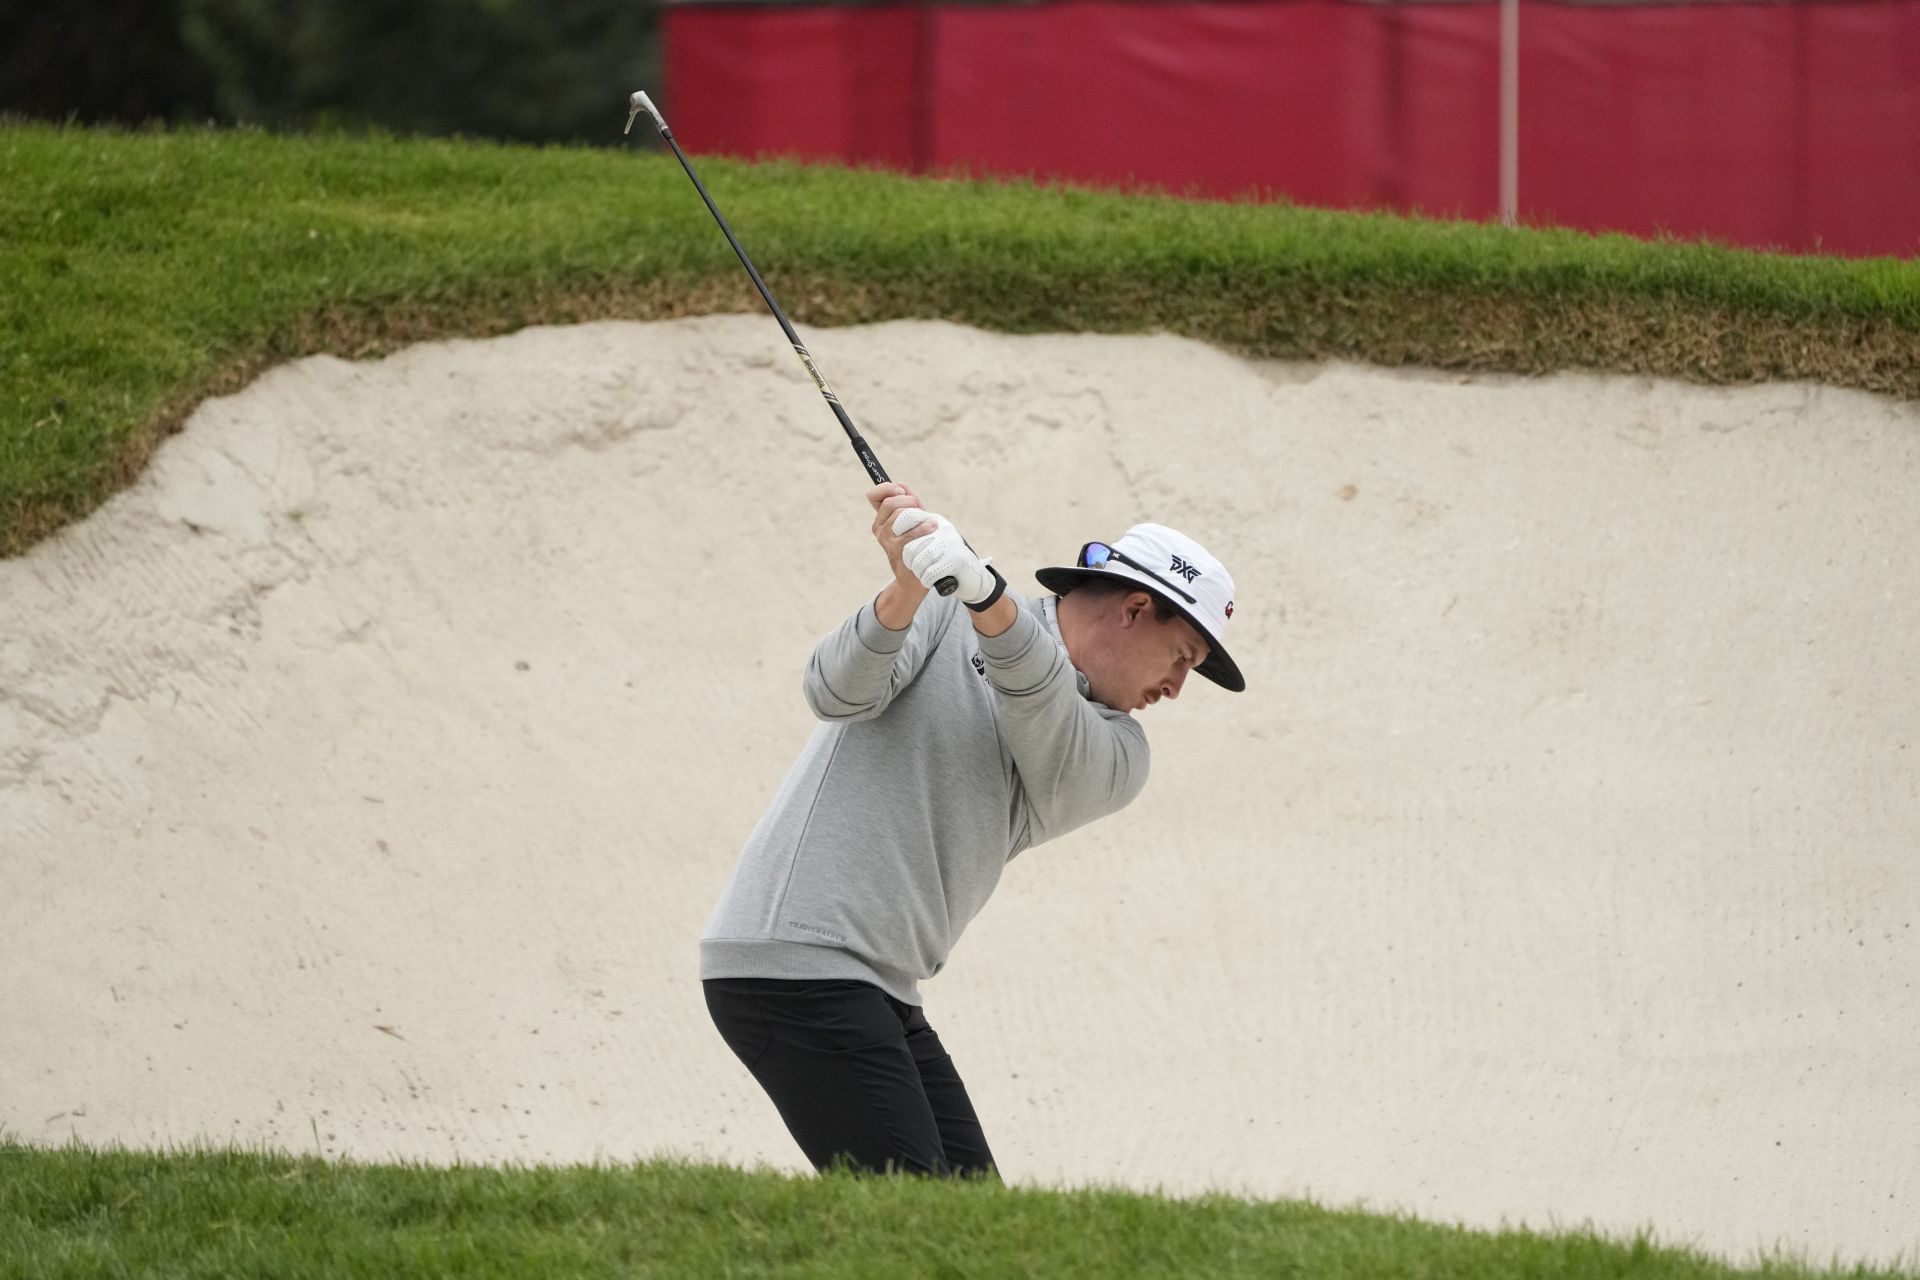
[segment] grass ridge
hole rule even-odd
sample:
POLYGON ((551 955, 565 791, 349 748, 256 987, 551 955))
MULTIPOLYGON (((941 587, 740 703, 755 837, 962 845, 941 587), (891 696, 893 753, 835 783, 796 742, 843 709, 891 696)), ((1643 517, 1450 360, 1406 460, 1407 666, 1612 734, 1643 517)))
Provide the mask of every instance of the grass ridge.
POLYGON ((996 1181, 788 1174, 763 1167, 751 1171, 679 1158, 564 1166, 377 1163, 197 1144, 161 1152, 69 1145, 40 1149, 0 1136, 0 1273, 55 1276, 166 1271, 169 1275, 597 1275, 986 1276, 1089 1277, 1093 1276, 1538 1277, 1899 1277, 1910 1272, 1832 1262, 1822 1270, 1779 1248, 1742 1267, 1658 1240, 1647 1228, 1628 1239, 1609 1238, 1589 1228, 1481 1230, 1299 1200, 1255 1201, 1217 1192, 1181 1199, 1104 1184, 1071 1188, 1012 1188, 996 1181))

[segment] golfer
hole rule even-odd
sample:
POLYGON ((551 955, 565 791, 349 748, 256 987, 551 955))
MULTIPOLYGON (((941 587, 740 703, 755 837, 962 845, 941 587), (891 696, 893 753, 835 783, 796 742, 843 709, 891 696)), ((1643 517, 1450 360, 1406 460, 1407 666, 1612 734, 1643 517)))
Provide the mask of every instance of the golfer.
POLYGON ((804 677, 804 695, 820 723, 750 835, 699 942, 706 1005, 722 1037, 764 1090, 815 1169, 999 1177, 965 1085, 924 1014, 917 982, 940 973, 961 933, 994 891, 1006 863, 1020 852, 1124 808, 1148 778, 1149 746, 1131 712, 1178 694, 1192 671, 1236 693, 1245 682, 1222 642, 1234 606, 1231 576, 1199 543, 1159 524, 1136 524, 1114 544, 1086 543, 1073 565, 1036 572, 1049 597, 1019 598, 948 520, 924 511, 909 487, 894 482, 869 489, 874 533, 894 574, 891 583, 816 645, 804 677), (929 587, 950 576, 959 584, 952 596, 933 595, 929 587))

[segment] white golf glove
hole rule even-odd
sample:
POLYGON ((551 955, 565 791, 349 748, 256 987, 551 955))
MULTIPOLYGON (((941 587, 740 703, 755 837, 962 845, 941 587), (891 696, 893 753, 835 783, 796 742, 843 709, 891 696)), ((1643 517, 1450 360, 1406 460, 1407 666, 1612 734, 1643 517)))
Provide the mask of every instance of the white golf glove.
POLYGON ((937 524, 936 530, 906 543, 902 548, 902 562, 931 591, 942 578, 953 577, 957 582, 956 596, 965 604, 976 605, 996 594, 1004 580, 987 566, 990 558, 982 558, 974 552, 951 522, 942 517, 910 506, 898 512, 891 531, 898 537, 927 520, 937 524))

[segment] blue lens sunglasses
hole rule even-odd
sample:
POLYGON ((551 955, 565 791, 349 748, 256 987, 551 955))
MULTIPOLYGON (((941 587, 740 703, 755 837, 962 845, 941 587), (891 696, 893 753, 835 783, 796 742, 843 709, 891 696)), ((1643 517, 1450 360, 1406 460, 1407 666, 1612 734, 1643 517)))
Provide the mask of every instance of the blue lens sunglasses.
POLYGON ((1176 586, 1160 575, 1105 543, 1094 541, 1082 546, 1078 559, 1079 568, 1100 569, 1107 567, 1109 561, 1118 561, 1154 579, 1191 604, 1197 605, 1197 598, 1176 586))

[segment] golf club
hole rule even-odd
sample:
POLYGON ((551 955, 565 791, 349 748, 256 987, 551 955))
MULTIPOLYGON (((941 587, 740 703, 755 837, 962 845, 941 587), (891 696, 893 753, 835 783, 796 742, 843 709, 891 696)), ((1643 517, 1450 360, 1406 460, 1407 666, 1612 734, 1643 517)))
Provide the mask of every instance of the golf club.
MULTIPOLYGON (((875 485, 889 483, 889 477, 863 438, 773 297, 724 217, 695 173, 660 112, 644 91, 637 91, 630 96, 630 109, 623 135, 630 134, 632 124, 642 110, 649 114, 678 159, 799 357, 848 436, 854 450, 875 485)), ((951 595, 957 588, 957 580, 950 576, 939 580, 935 588, 941 596, 951 595)))

